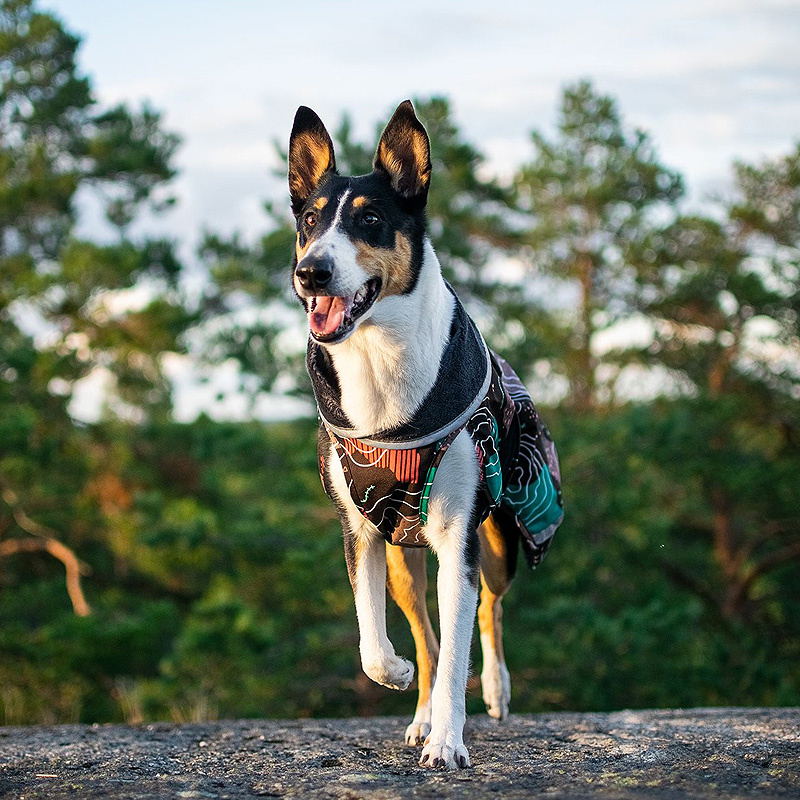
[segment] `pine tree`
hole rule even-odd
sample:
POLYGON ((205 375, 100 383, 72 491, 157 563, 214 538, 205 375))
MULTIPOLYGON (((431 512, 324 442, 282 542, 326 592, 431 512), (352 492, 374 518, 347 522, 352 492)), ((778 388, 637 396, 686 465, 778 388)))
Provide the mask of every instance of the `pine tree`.
POLYGON ((637 241, 652 226, 655 212, 670 208, 684 193, 680 176, 660 163, 650 136, 642 130, 628 131, 612 98, 599 94, 587 80, 564 89, 558 123, 558 136, 551 141, 538 131, 532 134, 534 157, 518 171, 515 179, 519 208, 530 216, 526 241, 532 274, 564 294, 564 283, 577 291, 577 310, 540 309, 537 317, 529 318, 530 326, 549 326, 540 337, 548 343, 558 370, 569 382, 568 400, 576 409, 589 410, 597 403, 597 357, 592 348, 596 333, 616 321, 631 309, 625 301, 625 288, 636 266, 630 263, 629 243, 637 241))
POLYGON ((680 218, 641 241, 642 261, 650 266, 639 271, 638 309, 651 322, 652 340, 636 357, 649 367, 665 366, 679 390, 672 400, 664 399, 655 407, 653 431, 661 432, 650 451, 665 470, 665 480, 674 487, 672 512, 677 535, 687 541, 707 536, 713 557, 713 569, 697 567, 693 577, 684 572, 681 579, 714 603, 727 618, 765 613, 766 604, 754 602, 759 595, 778 593, 781 583, 774 577, 791 562, 800 563, 796 498, 800 494, 800 151, 758 165, 736 164, 734 194, 716 219, 696 216, 680 218), (713 580, 698 577, 702 568, 713 580))
POLYGON ((142 208, 162 209, 172 202, 164 187, 175 174, 171 162, 179 139, 162 129, 159 115, 147 107, 135 112, 123 106, 98 110, 89 79, 80 72, 76 59, 80 42, 54 15, 38 10, 33 0, 2 0, 0 8, 0 364, 0 556, 44 550, 64 562, 75 612, 86 615, 89 607, 79 591, 77 558, 63 542, 71 542, 84 514, 92 465, 83 440, 68 413, 68 403, 78 380, 101 368, 115 383, 111 396, 124 411, 165 413, 168 408, 168 391, 161 369, 162 352, 179 348, 177 337, 186 323, 177 288, 180 266, 169 241, 135 240, 128 230, 142 208), (102 244, 75 236, 80 193, 96 193, 114 235, 112 242, 102 244), (136 308, 124 304, 126 290, 149 283, 149 297, 136 308))
POLYGON ((167 401, 157 356, 162 350, 173 348, 183 318, 176 289, 180 266, 169 241, 133 240, 128 228, 143 208, 161 210, 173 201, 164 188, 175 174, 171 161, 178 143, 177 136, 163 131, 159 114, 147 107, 134 112, 121 105, 107 110, 97 109, 88 78, 81 74, 75 58, 81 41, 66 30, 55 16, 38 11, 32 0, 5 0, 0 7, 0 231, 0 319, 6 324, 17 323, 21 317, 35 321, 54 356, 51 378, 57 378, 62 392, 69 393, 77 380, 99 366, 113 372, 118 392, 126 401, 144 405, 167 401), (108 245, 79 239, 74 235, 79 194, 96 196, 117 239, 108 245), (149 281, 152 300, 139 310, 122 311, 110 301, 114 295, 149 281))

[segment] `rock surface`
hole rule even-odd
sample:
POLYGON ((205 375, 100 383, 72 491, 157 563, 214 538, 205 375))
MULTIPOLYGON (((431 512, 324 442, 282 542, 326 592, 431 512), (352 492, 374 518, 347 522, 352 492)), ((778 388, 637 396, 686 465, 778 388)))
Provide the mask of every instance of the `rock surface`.
POLYGON ((136 799, 298 797, 386 800, 393 798, 553 798, 680 798, 735 798, 800 797, 800 709, 705 709, 686 711, 646 711, 593 714, 567 713, 513 716, 501 725, 485 717, 470 717, 465 735, 474 767, 454 772, 434 771, 416 767, 419 750, 401 743, 406 721, 398 718, 282 721, 250 720, 182 725, 163 723, 139 726, 110 725, 0 728, 0 799, 9 800, 84 798, 136 799))

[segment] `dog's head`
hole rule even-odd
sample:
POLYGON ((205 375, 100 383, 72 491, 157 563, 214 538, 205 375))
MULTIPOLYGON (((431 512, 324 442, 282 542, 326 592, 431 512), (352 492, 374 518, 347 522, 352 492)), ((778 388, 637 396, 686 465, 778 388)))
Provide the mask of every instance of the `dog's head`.
POLYGON ((297 226, 293 286, 307 313, 312 337, 319 342, 331 344, 343 341, 373 315, 376 305, 389 296, 408 294, 414 290, 422 263, 425 231, 425 208, 431 169, 429 140, 425 130, 417 118, 410 100, 400 104, 380 137, 372 174, 348 178, 337 174, 332 141, 319 117, 309 107, 298 108, 289 144, 289 184, 292 208, 297 226))

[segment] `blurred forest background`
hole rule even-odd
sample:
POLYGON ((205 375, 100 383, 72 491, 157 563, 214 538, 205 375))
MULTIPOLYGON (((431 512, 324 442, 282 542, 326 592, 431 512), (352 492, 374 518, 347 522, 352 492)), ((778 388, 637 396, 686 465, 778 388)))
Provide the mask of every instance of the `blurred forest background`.
MULTIPOLYGON (((81 42, 58 19, 25 0, 1 0, 0 10, 0 724, 410 713, 413 699, 372 684, 360 671, 355 618, 337 521, 317 478, 314 419, 277 423, 173 420, 167 366, 177 353, 209 367, 236 362, 247 397, 276 393, 309 396, 302 363, 303 323, 288 291, 293 233, 286 196, 268 198, 260 242, 208 231, 197 255, 205 276, 200 290, 188 291, 176 242, 135 235, 136 219, 168 210, 178 139, 152 107, 99 107, 75 59, 81 42), (105 412, 97 423, 80 422, 69 413, 76 383, 91 374, 104 376, 105 412), (115 236, 101 243, 76 235, 78 199, 90 195, 101 203, 115 236)), ((788 141, 780 159, 732 165, 734 189, 700 214, 685 215, 681 172, 661 163, 649 133, 628 127, 614 99, 586 81, 564 88, 555 135, 532 132, 529 154, 509 182, 491 176, 480 151, 463 136, 445 97, 415 99, 432 138, 434 165, 429 212, 431 233, 445 270, 490 341, 525 377, 560 448, 567 515, 548 558, 533 574, 522 568, 506 603, 507 655, 513 682, 513 711, 800 703, 800 145, 788 141)), ((358 142, 345 115, 335 136, 342 171, 368 172, 375 141, 358 142)), ((414 653, 405 623, 393 608, 389 628, 399 653, 414 653)), ((470 681, 468 711, 483 709, 476 677, 470 681)))

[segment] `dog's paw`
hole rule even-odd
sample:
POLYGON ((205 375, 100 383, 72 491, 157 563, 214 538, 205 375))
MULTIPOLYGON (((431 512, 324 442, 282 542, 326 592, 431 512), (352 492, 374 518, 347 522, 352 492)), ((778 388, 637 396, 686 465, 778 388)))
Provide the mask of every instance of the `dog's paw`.
POLYGON ((405 744, 412 746, 416 746, 423 745, 427 736, 430 732, 431 726, 429 722, 421 722, 413 721, 407 727, 405 733, 405 744))
POLYGON ((466 768, 470 766, 469 754, 463 743, 456 743, 448 744, 444 742, 432 741, 430 735, 424 746, 419 762, 422 767, 437 768, 441 767, 453 770, 460 768, 466 768))
POLYGON ((511 692, 509 672, 505 665, 497 661, 493 661, 481 674, 482 693, 484 702, 486 706, 488 715, 499 720, 504 720, 508 715, 511 692))
POLYGON ((411 662, 399 656, 391 655, 379 660, 363 661, 362 666, 363 670, 368 677, 375 682, 389 688, 401 691, 407 689, 414 677, 414 667, 411 662))

